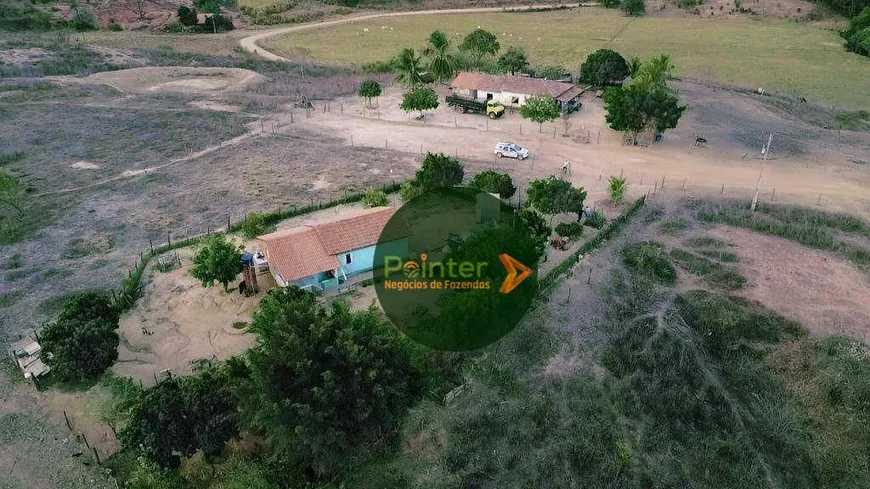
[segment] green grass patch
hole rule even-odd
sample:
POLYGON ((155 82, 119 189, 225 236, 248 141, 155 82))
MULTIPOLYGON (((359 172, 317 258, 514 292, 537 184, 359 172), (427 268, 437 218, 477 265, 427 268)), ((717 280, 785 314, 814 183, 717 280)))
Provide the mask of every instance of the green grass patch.
POLYGON ((825 212, 801 207, 779 206, 767 204, 758 206, 758 212, 753 213, 742 203, 733 202, 722 205, 708 203, 707 207, 697 211, 697 217, 701 222, 722 223, 784 238, 815 249, 830 251, 847 259, 864 269, 870 268, 870 249, 847 242, 839 238, 838 233, 845 233, 857 236, 870 236, 870 227, 864 222, 852 216, 825 212))
POLYGON ((657 282, 667 285, 673 285, 676 281, 676 270, 668 257, 663 244, 655 241, 632 243, 624 247, 621 251, 622 262, 630 269, 650 278, 657 282))
POLYGON ((583 233, 584 226, 578 222, 571 222, 569 223, 561 223, 556 226, 554 230, 556 234, 563 237, 574 238, 580 237, 583 233))
POLYGON ((733 244, 711 237, 697 237, 685 240, 684 243, 687 247, 703 249, 703 248, 718 249, 732 247, 733 244))
POLYGON ((533 65, 563 65, 574 71, 591 52, 601 48, 614 49, 626 57, 635 56, 647 59, 662 53, 670 54, 678 76, 708 79, 723 83, 790 93, 842 107, 870 110, 870 79, 867 75, 865 61, 846 51, 836 29, 825 30, 807 23, 763 21, 741 18, 710 23, 709 19, 652 17, 628 19, 621 12, 600 8, 583 8, 570 11, 531 13, 499 13, 413 16, 387 19, 381 18, 297 32, 264 40, 264 47, 290 58, 360 65, 389 59, 405 47, 423 48, 428 33, 441 28, 457 46, 463 37, 479 26, 497 34, 503 50, 512 45, 522 47, 533 65), (830 83, 831 73, 837 73, 838 84, 830 83), (545 33, 540 28, 541 24, 547 26, 545 33))
POLYGON ((714 286, 723 288, 727 290, 734 290, 742 288, 745 284, 746 280, 734 267, 726 267, 721 264, 681 249, 672 249, 670 255, 680 267, 693 274, 702 277, 705 281, 714 286))
POLYGON ((22 152, 14 152, 12 153, 8 153, 0 154, 0 167, 11 165, 19 162, 23 160, 26 154, 22 152))
POLYGON ((870 111, 864 110, 859 110, 855 111, 849 111, 839 112, 834 116, 839 128, 848 130, 859 131, 870 129, 870 111))
POLYGON ((0 308, 6 308, 10 307, 16 303, 27 294, 22 290, 7 291, 9 292, 0 293, 0 308))
POLYGON ((668 220, 663 222, 659 225, 659 229, 663 234, 670 235, 678 235, 682 231, 688 227, 688 222, 682 219, 676 219, 672 220, 668 220))

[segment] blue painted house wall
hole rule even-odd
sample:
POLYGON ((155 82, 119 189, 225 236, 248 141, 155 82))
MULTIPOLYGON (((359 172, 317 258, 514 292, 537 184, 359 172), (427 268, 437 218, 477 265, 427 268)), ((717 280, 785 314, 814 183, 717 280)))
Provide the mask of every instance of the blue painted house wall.
MULTIPOLYGON (((338 256, 339 261, 342 267, 341 269, 348 278, 373 270, 377 266, 379 267, 383 265, 374 263, 376 245, 372 245, 345 253, 338 256), (350 263, 347 263, 347 255, 350 255, 350 263)), ((399 256, 405 258, 408 254, 408 242, 406 237, 396 240, 380 244, 384 254, 399 256)), ((340 272, 338 275, 343 278, 340 272)))

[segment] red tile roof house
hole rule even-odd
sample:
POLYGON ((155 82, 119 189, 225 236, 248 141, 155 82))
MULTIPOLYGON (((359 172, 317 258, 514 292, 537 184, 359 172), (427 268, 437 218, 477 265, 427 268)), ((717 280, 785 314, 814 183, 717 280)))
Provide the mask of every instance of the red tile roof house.
POLYGON ((404 257, 408 255, 408 237, 410 233, 405 223, 399 219, 390 220, 396 212, 394 208, 380 207, 361 211, 334 221, 305 225, 265 235, 258 238, 262 252, 266 255, 270 271, 280 287, 295 285, 307 290, 328 292, 337 290, 340 284, 365 278, 375 268, 374 259, 376 244, 384 248, 387 254, 404 257))
POLYGON ((465 97, 482 101, 494 99, 506 106, 519 107, 523 105, 527 97, 534 96, 549 96, 555 99, 563 111, 567 111, 579 96, 583 93, 584 89, 569 83, 530 77, 510 75, 492 75, 480 72, 461 72, 456 77, 450 87, 454 94, 465 97))

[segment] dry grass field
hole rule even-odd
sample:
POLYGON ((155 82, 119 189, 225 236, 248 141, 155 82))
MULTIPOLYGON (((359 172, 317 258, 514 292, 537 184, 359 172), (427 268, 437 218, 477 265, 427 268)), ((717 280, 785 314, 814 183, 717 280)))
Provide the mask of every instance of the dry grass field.
POLYGON ((870 107, 870 61, 845 51, 837 31, 820 29, 809 24, 742 19, 713 21, 700 18, 627 18, 615 11, 593 8, 579 10, 536 13, 501 13, 412 16, 369 20, 296 32, 263 41, 262 46, 286 57, 357 65, 388 59, 404 47, 422 47, 429 32, 441 28, 456 41, 478 26, 498 34, 503 49, 512 45, 523 46, 533 64, 562 64, 574 72, 591 51, 605 47, 617 50, 627 56, 649 57, 661 53, 670 53, 679 75, 747 87, 786 92, 843 109, 870 107))

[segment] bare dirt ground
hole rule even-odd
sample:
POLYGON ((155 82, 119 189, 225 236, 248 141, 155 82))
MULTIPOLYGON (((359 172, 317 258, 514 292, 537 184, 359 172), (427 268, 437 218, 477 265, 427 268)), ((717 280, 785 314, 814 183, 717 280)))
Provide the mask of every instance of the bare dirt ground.
MULTIPOLYGON (((340 136, 348 144, 396 149, 410 153, 441 152, 484 161, 492 159, 492 167, 513 173, 524 167, 535 177, 558 174, 565 159, 571 162, 571 182, 586 187, 593 201, 604 196, 604 181, 608 175, 625 175, 632 185, 632 195, 655 191, 664 184, 666 188, 684 190, 689 195, 727 195, 751 198, 761 172, 759 187, 761 198, 806 205, 821 203, 826 209, 870 215, 870 203, 865 190, 870 184, 870 174, 864 166, 854 163, 865 158, 870 147, 870 135, 863 133, 841 133, 837 144, 837 133, 786 118, 767 108, 752 96, 689 82, 677 84, 690 108, 678 128, 665 134, 665 141, 650 148, 626 147, 621 144, 621 135, 604 126, 602 101, 587 93, 581 112, 572 116, 567 138, 562 121, 544 124, 542 130, 512 112, 493 122, 480 115, 457 114, 443 104, 420 122, 397 110, 402 90, 391 86, 373 110, 364 108, 364 104, 357 96, 330 102, 328 112, 314 109, 308 118, 294 117, 303 126, 340 136), (534 156, 525 162, 493 159, 492 148, 496 142, 505 140, 517 143, 530 149, 534 156), (763 171, 760 149, 772 129, 774 133, 772 151, 763 171), (696 148, 693 143, 698 135, 711 141, 706 148, 696 148)), ((285 114, 275 114, 283 127, 290 118, 285 114)))
POLYGON ((754 233, 743 229, 730 227, 717 227, 704 233, 737 244, 730 250, 740 257, 738 268, 748 280, 747 286, 738 294, 763 303, 783 316, 798 322, 818 336, 838 335, 851 337, 866 342, 870 341, 870 275, 856 268, 853 263, 825 252, 811 249, 781 238, 754 233))
POLYGON ((204 94, 212 94, 227 91, 239 91, 262 82, 266 77, 254 71, 237 68, 185 67, 142 67, 122 70, 96 73, 83 78, 68 76, 46 78, 67 83, 77 83, 89 85, 98 84, 108 85, 124 93, 174 92, 204 94))
POLYGON ((113 370, 116 375, 139 379, 146 385, 154 385, 158 371, 168 370, 175 374, 186 374, 194 370, 196 360, 222 360, 242 353, 253 345, 254 337, 246 332, 242 324, 250 321, 252 312, 265 292, 276 285, 268 273, 257 275, 261 293, 248 298, 232 289, 226 293, 220 284, 206 288, 187 274, 191 264, 192 249, 179 250, 182 268, 163 273, 153 269, 143 297, 137 303, 136 307, 121 318, 122 344, 119 349, 119 359, 113 370))

